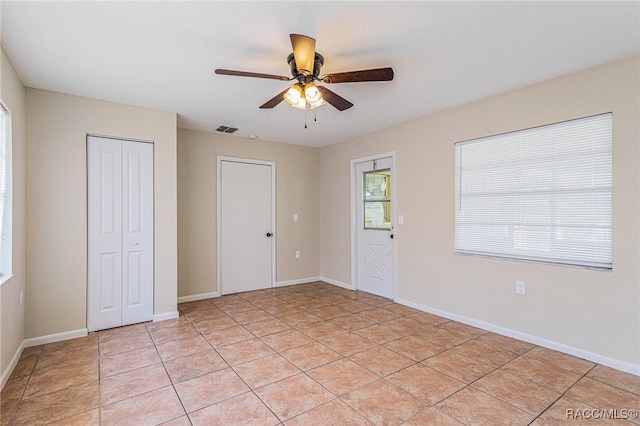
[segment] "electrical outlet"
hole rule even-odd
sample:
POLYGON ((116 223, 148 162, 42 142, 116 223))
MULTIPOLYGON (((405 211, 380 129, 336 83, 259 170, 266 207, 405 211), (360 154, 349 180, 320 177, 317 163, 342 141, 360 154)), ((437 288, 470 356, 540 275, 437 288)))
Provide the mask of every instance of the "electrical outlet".
POLYGON ((299 217, 297 213, 294 213, 293 216, 293 222, 297 222, 299 221, 299 217))
POLYGON ((523 281, 516 281, 516 294, 521 295, 525 295, 526 293, 526 289, 525 282, 523 281))
POLYGON ((295 257, 296 259, 300 259, 301 255, 300 257, 300 250, 296 250, 295 253, 295 257))
POLYGON ((19 295, 19 306, 22 307, 24 303, 24 289, 21 289, 19 295))

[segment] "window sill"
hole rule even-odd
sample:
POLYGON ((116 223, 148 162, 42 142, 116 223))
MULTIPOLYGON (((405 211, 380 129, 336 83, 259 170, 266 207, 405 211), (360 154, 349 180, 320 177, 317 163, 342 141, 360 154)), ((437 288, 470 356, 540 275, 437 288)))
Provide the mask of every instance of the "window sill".
POLYGON ((1 276, 0 274, 0 287, 7 282, 13 278, 15 276, 12 274, 5 276, 1 276))

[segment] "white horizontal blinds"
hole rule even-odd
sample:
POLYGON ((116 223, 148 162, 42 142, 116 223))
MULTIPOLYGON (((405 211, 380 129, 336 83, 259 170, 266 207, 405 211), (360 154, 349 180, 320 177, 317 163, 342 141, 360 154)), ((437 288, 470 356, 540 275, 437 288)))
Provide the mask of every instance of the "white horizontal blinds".
POLYGON ((456 252, 610 269, 612 265, 612 113, 600 115, 469 141, 456 144, 456 211, 455 248, 456 252))
POLYGON ((11 246, 12 222, 11 217, 12 213, 11 202, 11 174, 9 131, 10 124, 8 112, 1 103, 0 105, 0 277, 8 277, 11 273, 11 246))

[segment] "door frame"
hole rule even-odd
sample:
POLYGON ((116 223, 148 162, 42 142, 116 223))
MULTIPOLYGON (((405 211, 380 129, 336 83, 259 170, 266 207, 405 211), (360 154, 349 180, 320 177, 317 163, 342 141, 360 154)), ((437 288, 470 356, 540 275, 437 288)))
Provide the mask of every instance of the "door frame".
POLYGON ((266 165, 271 167, 271 225, 272 232, 271 245, 271 288, 273 288, 276 281, 276 240, 277 236, 276 223, 276 162, 218 155, 216 163, 216 235, 217 245, 216 268, 217 291, 219 295, 223 295, 222 285, 221 256, 222 252, 221 229, 222 220, 221 199, 222 168, 221 165, 222 161, 250 164, 259 165, 266 165))
MULTIPOLYGON (((390 151, 350 160, 350 202, 351 224, 351 285, 353 290, 358 290, 359 286, 358 279, 358 202, 357 198, 358 190, 357 185, 358 181, 357 168, 358 164, 384 158, 391 158, 392 168, 391 193, 392 193, 391 204, 392 213, 391 218, 393 228, 392 232, 396 237, 398 232, 396 220, 397 214, 397 179, 396 156, 395 151, 390 151)), ((393 281, 393 299, 395 300, 397 296, 397 244, 394 238, 394 245, 395 243, 393 259, 394 264, 393 281)))

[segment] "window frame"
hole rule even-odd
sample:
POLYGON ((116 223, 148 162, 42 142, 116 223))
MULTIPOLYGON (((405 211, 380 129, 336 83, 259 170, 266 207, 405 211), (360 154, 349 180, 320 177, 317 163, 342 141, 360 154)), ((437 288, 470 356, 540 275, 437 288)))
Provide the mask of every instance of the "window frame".
POLYGON ((4 122, 0 129, 0 164, 0 174, 4 174, 0 178, 0 285, 7 281, 13 276, 12 263, 12 215, 13 213, 12 196, 12 119, 11 112, 4 102, 0 101, 0 119, 4 122))
POLYGON ((612 271, 613 264, 613 114, 609 112, 455 143, 455 227, 454 253, 459 254, 612 271), (584 222, 580 202, 587 203, 592 216, 584 222), (586 163, 575 159, 580 153, 585 153, 586 163), (482 143, 469 150, 463 147, 482 143), (532 217, 539 219, 539 223, 533 224, 532 217), (572 149, 560 155, 561 149, 572 149), (546 248, 544 237, 549 240, 546 248))

